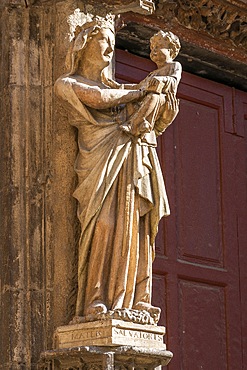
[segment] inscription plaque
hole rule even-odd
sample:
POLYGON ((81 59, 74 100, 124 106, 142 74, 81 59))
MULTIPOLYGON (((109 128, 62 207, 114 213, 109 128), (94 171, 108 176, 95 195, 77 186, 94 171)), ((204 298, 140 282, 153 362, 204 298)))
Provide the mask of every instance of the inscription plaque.
POLYGON ((115 346, 126 345, 146 347, 151 348, 166 349, 166 346, 163 342, 163 338, 165 333, 165 327, 159 326, 138 324, 119 320, 112 319, 112 320, 97 321, 77 324, 73 325, 58 327, 55 333, 54 340, 54 344, 56 349, 68 348, 80 346, 92 346, 96 345, 101 346, 115 346))

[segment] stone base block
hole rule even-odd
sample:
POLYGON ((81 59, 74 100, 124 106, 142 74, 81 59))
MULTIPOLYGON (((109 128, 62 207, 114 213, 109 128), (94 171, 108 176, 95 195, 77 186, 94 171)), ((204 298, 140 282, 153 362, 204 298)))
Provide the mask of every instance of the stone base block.
POLYGON ((59 349, 81 346, 123 346, 123 345, 165 350, 166 346, 163 341, 163 339, 165 332, 165 327, 152 325, 143 325, 115 319, 107 319, 109 320, 96 321, 58 327, 54 336, 54 348, 59 349))
POLYGON ((160 370, 160 366, 166 366, 170 361, 172 357, 172 353, 166 350, 126 346, 119 346, 117 347, 83 347, 60 349, 47 351, 41 354, 41 356, 38 368, 44 370, 136 370, 160 370))

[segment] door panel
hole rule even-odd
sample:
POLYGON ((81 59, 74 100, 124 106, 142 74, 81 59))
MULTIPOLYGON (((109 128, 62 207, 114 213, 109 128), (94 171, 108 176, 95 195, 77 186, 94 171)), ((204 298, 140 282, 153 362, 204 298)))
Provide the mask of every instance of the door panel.
POLYGON ((180 322, 179 329, 180 348, 181 352, 183 369, 214 369, 227 370, 227 343, 226 320, 225 306, 226 302, 225 287, 215 286, 209 284, 187 280, 179 279, 179 318, 180 322))
POLYGON ((176 192, 177 220, 176 219, 178 233, 177 242, 178 259, 208 265, 223 267, 222 222, 221 180, 220 171, 221 166, 220 161, 220 143, 222 115, 220 103, 220 98, 216 106, 217 99, 212 95, 202 96, 202 100, 193 101, 192 99, 198 97, 198 91, 186 87, 187 98, 182 98, 181 105, 181 109, 175 127, 174 147, 176 148, 175 163, 176 172, 175 185, 176 192))
MULTIPOLYGON (((241 337, 241 332, 246 333, 243 323, 246 313, 246 285, 240 279, 246 279, 246 273, 241 260, 247 262, 247 253, 243 246, 247 241, 246 226, 246 136, 245 127, 247 116, 247 94, 199 77, 184 73, 177 93, 180 99, 180 112, 175 121, 158 140, 158 153, 166 184, 171 211, 171 215, 160 222, 158 235, 156 241, 156 257, 153 267, 153 303, 162 308, 161 324, 167 327, 166 341, 168 349, 174 353, 174 357, 167 369, 172 370, 243 370, 242 354, 246 339, 241 337)), ((118 51, 116 57, 117 62, 116 75, 120 82, 138 82, 156 67, 151 61, 127 53, 123 51, 118 51)))

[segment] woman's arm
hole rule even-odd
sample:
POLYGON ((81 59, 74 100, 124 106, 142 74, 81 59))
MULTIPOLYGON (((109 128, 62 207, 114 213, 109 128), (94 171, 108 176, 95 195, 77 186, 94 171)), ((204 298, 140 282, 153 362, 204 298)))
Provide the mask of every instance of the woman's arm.
POLYGON ((74 78, 70 76, 58 79, 55 85, 55 88, 58 94, 59 95, 63 95, 63 90, 66 89, 66 85, 71 85, 76 94, 83 104, 89 107, 96 109, 105 109, 109 108, 136 100, 144 96, 145 92, 140 90, 108 89, 101 88, 95 85, 92 86, 82 82, 79 82, 74 78))

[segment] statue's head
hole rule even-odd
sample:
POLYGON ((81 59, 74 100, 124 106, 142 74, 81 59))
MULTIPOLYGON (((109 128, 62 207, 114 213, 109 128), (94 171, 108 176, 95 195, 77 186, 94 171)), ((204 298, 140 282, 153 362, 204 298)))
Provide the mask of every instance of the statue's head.
POLYGON ((79 63, 86 59, 93 63, 97 63, 103 68, 109 65, 112 59, 114 49, 115 41, 114 16, 109 15, 104 18, 97 16, 94 17, 82 25, 77 25, 74 30, 70 48, 66 58, 66 65, 72 75, 77 70, 79 63))
POLYGON ((165 32, 161 30, 153 36, 150 40, 151 49, 156 45, 158 45, 161 50, 163 46, 167 47, 168 46, 170 50, 170 54, 172 59, 174 59, 178 54, 181 47, 179 39, 176 35, 169 31, 165 32))

